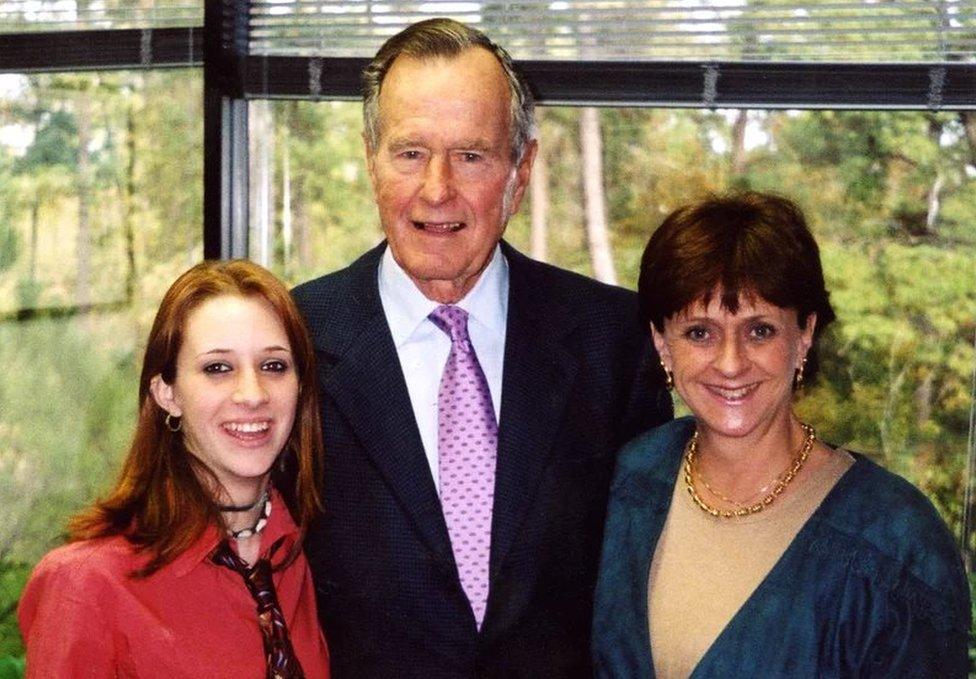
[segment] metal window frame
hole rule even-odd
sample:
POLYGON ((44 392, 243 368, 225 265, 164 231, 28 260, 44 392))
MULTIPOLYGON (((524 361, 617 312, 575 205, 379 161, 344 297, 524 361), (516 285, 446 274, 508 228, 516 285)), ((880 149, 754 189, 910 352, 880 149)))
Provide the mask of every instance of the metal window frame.
MULTIPOLYGON (((358 99, 359 78, 366 59, 315 57, 257 57, 247 55, 248 0, 206 0, 203 27, 95 30, 0 34, 0 73, 204 67, 204 257, 209 258, 243 258, 248 256, 248 100, 265 98, 358 99)), ((760 62, 686 62, 520 61, 520 65, 541 104, 710 108, 936 110, 976 110, 976 63, 933 63, 843 64, 760 62)), ((976 454, 976 409, 970 422, 968 474, 973 477, 976 454)), ((967 483, 965 526, 971 526, 970 487, 967 483)), ((76 309, 61 309, 58 314, 74 313, 76 309)), ((968 541, 968 528, 960 538, 968 541)))
POLYGON ((248 127, 247 104, 241 87, 247 48, 247 0, 221 0, 205 3, 204 31, 204 257, 210 259, 246 258, 248 254, 248 127))
POLYGON ((0 72, 41 72, 196 67, 202 66, 204 38, 201 26, 188 26, 175 28, 62 31, 50 33, 0 33, 0 72))
MULTIPOLYGON (((0 73, 204 67, 204 256, 211 259, 248 256, 248 99, 359 99, 360 75, 366 58, 248 56, 248 0, 216 0, 205 3, 204 25, 173 28, 95 30, 0 34, 0 73)), ((709 108, 929 110, 976 110, 976 63, 856 63, 581 61, 518 61, 540 104, 709 108)))
MULTIPOLYGON (((815 109, 966 110, 976 108, 976 63, 895 63, 875 64, 786 62, 657 62, 525 60, 517 62, 539 103, 554 105, 590 105, 712 108, 815 109)), ((360 74, 369 60, 364 58, 252 57, 244 59, 240 88, 246 98, 357 99, 360 95, 360 74)))

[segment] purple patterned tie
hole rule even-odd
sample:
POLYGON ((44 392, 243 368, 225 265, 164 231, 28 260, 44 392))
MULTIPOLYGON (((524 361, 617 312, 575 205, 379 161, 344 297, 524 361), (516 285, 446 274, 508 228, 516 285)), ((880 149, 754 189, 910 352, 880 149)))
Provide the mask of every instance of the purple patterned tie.
POLYGON ((498 431, 488 383, 476 356, 467 331, 467 313, 457 306, 441 306, 429 315, 430 320, 451 337, 451 347, 440 384, 438 399, 438 459, 441 502, 462 586, 470 602, 479 630, 484 618, 488 593, 488 579, 492 512, 498 431))

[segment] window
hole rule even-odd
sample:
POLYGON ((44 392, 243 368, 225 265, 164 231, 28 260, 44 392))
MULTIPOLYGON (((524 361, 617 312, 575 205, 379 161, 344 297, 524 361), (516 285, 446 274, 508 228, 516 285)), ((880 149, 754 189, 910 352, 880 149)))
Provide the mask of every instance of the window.
MULTIPOLYGON (((588 231, 587 202, 598 198, 604 203, 613 280, 635 288, 640 256, 648 237, 669 211, 708 192, 744 187, 783 193, 800 202, 821 245, 825 271, 839 321, 824 341, 822 377, 799 407, 826 440, 868 453, 886 467, 907 477, 928 494, 958 537, 963 535, 973 371, 976 306, 976 206, 976 139, 967 134, 971 113, 840 111, 777 111, 539 107, 540 147, 530 191, 505 236, 520 250, 592 277, 601 265, 588 231), (584 136, 596 134, 601 147, 603 197, 586 196, 582 182, 584 136)), ((357 102, 251 101, 250 255, 294 284, 346 265, 382 238, 363 159, 361 109, 357 102)))
POLYGON ((19 666, 20 644, 12 609, 32 562, 58 541, 65 518, 108 484, 131 436, 140 352, 159 298, 176 275, 204 255, 243 254, 267 264, 292 284, 343 266, 381 239, 362 154, 358 85, 361 66, 385 38, 413 20, 450 12, 482 28, 515 54, 539 94, 542 147, 529 193, 506 235, 519 249, 571 269, 634 286, 641 247, 664 213, 705 191, 741 186, 785 192, 803 205, 819 239, 839 322, 826 341, 823 378, 799 406, 827 440, 869 452, 923 488, 964 543, 967 562, 973 562, 972 491, 976 466, 973 396, 976 284, 976 11, 971 0, 904 0, 898 3, 785 1, 597 3, 571 0, 513 5, 258 1, 249 2, 0 0, 0 357, 0 496, 9 513, 0 532, 0 674, 19 666), (580 170, 583 154, 602 164, 602 210, 609 258, 596 257, 600 217, 586 217, 585 205, 601 197, 584 194, 580 170))
POLYGON ((109 72, 0 76, 0 360, 8 367, 0 372, 0 495, 7 510, 0 531, 0 677, 4 675, 4 656, 22 654, 13 607, 31 565, 46 551, 61 542, 67 517, 88 503, 114 479, 132 433, 142 347, 158 302, 175 276, 202 257, 202 81, 199 70, 164 72, 109 72))

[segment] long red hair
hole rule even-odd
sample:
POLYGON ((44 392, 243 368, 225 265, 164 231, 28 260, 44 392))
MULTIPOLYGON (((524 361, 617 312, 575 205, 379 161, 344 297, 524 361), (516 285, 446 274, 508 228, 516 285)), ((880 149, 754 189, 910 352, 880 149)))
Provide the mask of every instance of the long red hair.
POLYGON ((146 348, 140 380, 138 420, 134 437, 116 485, 107 496, 73 518, 68 526, 72 541, 122 535, 150 558, 137 575, 149 575, 170 562, 197 541, 209 525, 223 525, 218 508, 201 475, 211 473, 185 447, 182 434, 172 432, 164 423, 167 414, 150 394, 150 381, 158 374, 169 385, 175 380, 177 359, 189 315, 205 301, 227 295, 262 298, 277 312, 289 339, 299 385, 297 411, 292 431, 272 470, 272 483, 281 491, 290 512, 302 532, 321 507, 318 479, 321 473, 322 441, 314 349, 300 314, 286 287, 271 273, 248 260, 204 261, 181 275, 166 292, 152 326, 146 348))

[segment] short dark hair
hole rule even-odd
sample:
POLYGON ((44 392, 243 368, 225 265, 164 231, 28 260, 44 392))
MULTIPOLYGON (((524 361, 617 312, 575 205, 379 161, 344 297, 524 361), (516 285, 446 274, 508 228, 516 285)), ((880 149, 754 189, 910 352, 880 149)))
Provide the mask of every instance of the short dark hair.
POLYGON ((750 191, 708 198, 679 208, 669 214, 652 236, 642 256, 638 288, 641 318, 646 328, 652 323, 659 332, 663 331, 664 322, 698 300, 708 304, 714 291, 721 288, 721 307, 735 314, 743 297, 757 296, 778 307, 796 309, 799 327, 805 327, 810 314, 817 314, 817 322, 804 373, 805 379, 812 380, 818 372, 817 339, 836 317, 826 288, 817 244, 799 207, 790 200, 773 194, 750 191))
POLYGON ((520 161, 528 144, 535 136, 534 99, 526 82, 515 66, 508 52, 488 38, 483 32, 459 22, 445 18, 434 18, 412 24, 387 40, 362 73, 364 131, 370 150, 376 150, 379 141, 380 125, 379 97, 383 81, 394 62, 401 55, 421 59, 447 58, 456 57, 469 48, 483 48, 495 56, 506 78, 510 95, 510 115, 512 159, 516 163, 520 161))

